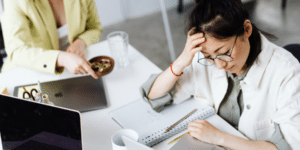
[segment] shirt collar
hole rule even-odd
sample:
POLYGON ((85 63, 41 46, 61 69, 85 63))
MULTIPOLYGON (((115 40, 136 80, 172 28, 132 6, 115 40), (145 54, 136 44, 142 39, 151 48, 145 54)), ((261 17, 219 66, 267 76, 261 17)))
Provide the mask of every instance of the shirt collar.
POLYGON ((247 67, 244 71, 243 73, 238 76, 234 76, 232 73, 228 72, 226 72, 228 77, 229 77, 233 80, 235 81, 239 81, 243 80, 246 76, 250 68, 251 67, 247 67))
POLYGON ((274 52, 274 49, 270 48, 270 43, 262 34, 261 36, 262 46, 262 50, 258 56, 258 58, 253 64, 250 68, 249 72, 248 73, 244 80, 246 84, 248 84, 254 88, 256 88, 258 87, 264 73, 269 63, 274 52))

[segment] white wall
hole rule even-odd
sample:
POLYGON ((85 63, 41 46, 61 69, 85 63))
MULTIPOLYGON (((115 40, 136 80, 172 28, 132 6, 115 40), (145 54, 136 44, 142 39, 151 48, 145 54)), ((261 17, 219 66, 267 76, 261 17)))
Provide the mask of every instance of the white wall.
MULTIPOLYGON (((98 15, 99 15, 102 26, 103 27, 118 23, 128 19, 136 18, 151 14, 157 12, 161 11, 160 10, 159 0, 94 0, 96 4, 98 11, 98 15)), ((173 8, 178 6, 178 0, 164 0, 166 5, 167 9, 173 8)), ((194 0, 183 0, 184 4, 194 2, 194 0)))
MULTIPOLYGON (((159 0, 127 0, 128 6, 128 14, 127 18, 133 18, 142 17, 142 16, 157 12, 161 11, 160 10, 159 0)), ((165 1, 165 5, 167 9, 170 9, 178 6, 178 0, 163 0, 165 1)), ((183 0, 184 4, 185 4, 195 1, 193 0, 183 0)))
POLYGON ((102 27, 117 23, 121 22, 125 20, 125 16, 124 16, 120 1, 125 1, 123 0, 94 0, 97 8, 97 12, 100 19, 101 25, 102 27))

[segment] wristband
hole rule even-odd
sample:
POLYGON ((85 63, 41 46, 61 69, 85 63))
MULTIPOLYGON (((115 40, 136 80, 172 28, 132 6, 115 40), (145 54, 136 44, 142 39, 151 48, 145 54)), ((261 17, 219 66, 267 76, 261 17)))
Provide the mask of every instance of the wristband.
POLYGON ((172 68, 173 62, 170 64, 170 69, 173 75, 177 76, 175 77, 180 77, 183 73, 182 71, 180 75, 178 75, 174 73, 172 68))

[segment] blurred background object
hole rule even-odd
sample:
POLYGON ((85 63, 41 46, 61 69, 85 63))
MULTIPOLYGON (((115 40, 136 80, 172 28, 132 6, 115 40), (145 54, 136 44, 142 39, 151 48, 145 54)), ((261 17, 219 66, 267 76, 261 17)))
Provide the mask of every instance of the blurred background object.
MULTIPOLYGON (((106 36, 111 32, 116 31, 123 31, 129 34, 129 43, 133 46, 154 63, 163 70, 170 66, 171 61, 170 44, 167 32, 166 23, 164 23, 163 10, 159 1, 163 1, 167 12, 167 16, 173 48, 174 49, 175 57, 179 56, 185 45, 186 40, 185 29, 187 18, 194 5, 194 0, 110 0, 95 0, 96 5, 103 29, 103 33, 101 41, 106 40, 106 36)), ((300 0, 242 0, 249 12, 251 17, 251 21, 260 29, 270 33, 278 37, 278 40, 272 42, 282 47, 292 43, 299 43, 300 39, 300 30, 299 26, 300 22, 300 0)), ((0 56, 6 57, 4 49, 1 45, 2 38, 0 36, 0 56)), ((1 7, 0 10, 2 13, 2 3, 0 3, 1 7)))
MULTIPOLYGON (((3 58, 7 57, 6 56, 6 53, 4 48, 4 44, 2 32, 1 24, 0 25, 0 71, 1 73, 1 69, 3 64, 3 58)), ((3 13, 4 9, 3 4, 3 0, 0 0, 0 23, 1 23, 1 17, 3 13)))
MULTIPOLYGON (((6 87, 0 87, 0 94, 5 95, 9 95, 9 93, 6 87)), ((1 142, 1 141, 0 140, 0 142, 1 142)))
MULTIPOLYGON (((152 11, 148 8, 139 16, 134 12, 138 10, 132 10, 140 6, 144 0, 137 1, 137 0, 127 0, 126 14, 127 18, 120 22, 107 25, 104 24, 104 20, 100 17, 103 15, 109 15, 108 13, 104 14, 99 14, 101 22, 103 25, 103 35, 101 41, 106 40, 105 38, 108 33, 118 30, 127 32, 129 35, 129 43, 133 46, 154 63, 163 70, 167 68, 171 63, 162 15, 159 9, 159 4, 156 0, 144 3, 149 7, 153 7, 152 11), (136 7, 131 6, 133 1, 137 3, 136 7)), ((251 17, 251 21, 260 29, 276 36, 278 39, 272 42, 282 47, 291 43, 300 43, 300 30, 299 26, 300 22, 300 4, 299 0, 242 0, 242 1, 249 12, 251 17), (283 8, 283 1, 285 6, 283 8)), ((182 0, 182 12, 178 14, 178 4, 180 4, 180 0, 165 0, 167 11, 176 57, 180 55, 185 45, 186 40, 185 29, 187 18, 194 5, 194 0, 182 0)), ((141 6, 141 12, 144 7, 141 6)))
POLYGON ((284 48, 292 53, 298 60, 299 62, 300 60, 300 44, 296 43, 292 43, 294 44, 289 44, 285 46, 284 47, 284 48))

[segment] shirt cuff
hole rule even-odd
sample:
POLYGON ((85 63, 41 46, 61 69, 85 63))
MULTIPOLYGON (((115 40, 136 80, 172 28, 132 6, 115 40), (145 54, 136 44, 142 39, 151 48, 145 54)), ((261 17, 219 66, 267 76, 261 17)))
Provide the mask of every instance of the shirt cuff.
POLYGON ((150 104, 153 110, 157 111, 155 112, 159 112, 161 111, 167 106, 173 103, 173 95, 175 91, 175 90, 174 86, 170 91, 163 95, 159 97, 151 99, 148 98, 148 95, 151 89, 154 82, 158 76, 160 74, 153 74, 155 75, 151 75, 149 79, 140 87, 141 94, 143 99, 144 100, 150 104))
POLYGON ((292 148, 290 146, 283 137, 278 124, 276 122, 275 125, 275 131, 272 136, 272 137, 267 140, 267 142, 273 143, 277 148, 279 150, 292 150, 292 148))

